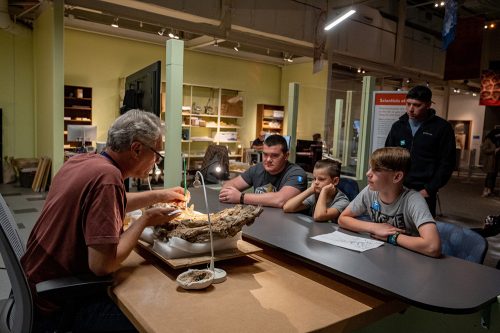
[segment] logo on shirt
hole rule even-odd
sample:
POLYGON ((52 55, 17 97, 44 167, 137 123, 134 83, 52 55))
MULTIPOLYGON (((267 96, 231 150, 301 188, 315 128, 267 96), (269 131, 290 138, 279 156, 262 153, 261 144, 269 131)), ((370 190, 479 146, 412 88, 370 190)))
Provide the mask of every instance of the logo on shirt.
POLYGON ((400 140, 400 146, 405 146, 406 145, 406 141, 404 140, 400 140))
POLYGON ((276 192, 276 187, 270 183, 256 188, 255 187, 254 193, 259 194, 265 193, 276 192))
POLYGON ((298 183, 302 183, 303 181, 303 177, 302 176, 298 176, 297 179, 298 183))

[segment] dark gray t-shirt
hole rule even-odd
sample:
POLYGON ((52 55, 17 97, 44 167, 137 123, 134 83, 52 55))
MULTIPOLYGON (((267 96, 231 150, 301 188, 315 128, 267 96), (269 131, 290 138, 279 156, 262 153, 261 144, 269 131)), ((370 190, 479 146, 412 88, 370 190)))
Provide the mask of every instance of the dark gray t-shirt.
POLYGON ((379 193, 375 191, 371 191, 368 186, 362 190, 350 204, 349 207, 356 217, 368 213, 371 221, 379 223, 388 223, 398 228, 405 230, 407 234, 414 236, 419 236, 418 230, 419 226, 428 222, 435 222, 422 195, 418 192, 405 188, 399 197, 392 203, 388 205, 383 203, 379 198, 379 193))
POLYGON ((251 167, 241 175, 241 176, 246 183, 254 187, 254 193, 259 193, 278 192, 285 186, 291 186, 303 191, 307 188, 307 177, 305 171, 300 167, 294 164, 287 162, 286 166, 282 172, 276 175, 269 174, 264 168, 263 164, 259 163, 251 167))
MULTIPOLYGON (((340 213, 350 204, 349 200, 345 194, 342 191, 338 190, 335 196, 331 201, 327 203, 327 208, 336 208, 340 213)), ((317 201, 315 193, 305 199, 302 204, 308 207, 308 215, 313 216, 317 201)), ((335 221, 336 223, 336 218, 335 221)))

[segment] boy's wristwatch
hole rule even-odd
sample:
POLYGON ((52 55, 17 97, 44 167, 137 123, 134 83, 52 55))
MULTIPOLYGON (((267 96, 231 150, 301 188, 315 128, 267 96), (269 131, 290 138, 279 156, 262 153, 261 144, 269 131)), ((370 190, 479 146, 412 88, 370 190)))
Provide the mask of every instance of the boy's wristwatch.
POLYGON ((398 245, 397 243, 397 239, 400 234, 400 232, 396 232, 395 234, 392 234, 387 237, 387 242, 393 245, 398 245))

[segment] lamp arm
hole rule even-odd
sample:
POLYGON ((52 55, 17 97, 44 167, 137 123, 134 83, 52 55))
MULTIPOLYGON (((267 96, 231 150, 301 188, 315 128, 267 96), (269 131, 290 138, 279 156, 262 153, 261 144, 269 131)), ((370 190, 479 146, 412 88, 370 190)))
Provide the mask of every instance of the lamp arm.
POLYGON ((209 225, 210 245, 211 250, 210 269, 213 273, 214 271, 214 256, 213 241, 212 228, 210 216, 210 212, 207 197, 205 184, 203 174, 199 171, 197 171, 195 175, 201 177, 203 191, 204 193, 204 197, 207 214, 208 223, 209 225))
POLYGON ((197 171, 198 172, 202 172, 206 170, 211 166, 218 163, 222 168, 220 160, 217 159, 209 163, 204 167, 197 171))

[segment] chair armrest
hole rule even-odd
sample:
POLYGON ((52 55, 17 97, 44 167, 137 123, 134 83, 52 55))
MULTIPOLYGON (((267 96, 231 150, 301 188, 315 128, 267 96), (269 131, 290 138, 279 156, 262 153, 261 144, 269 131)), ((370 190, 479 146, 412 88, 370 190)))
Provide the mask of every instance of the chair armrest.
POLYGON ((36 290, 39 296, 47 299, 51 299, 55 300, 60 299, 76 298, 84 296, 88 296, 100 292, 105 291, 108 287, 112 285, 113 279, 112 275, 100 277, 91 275, 82 275, 80 276, 72 276, 44 281, 36 284, 36 290))

